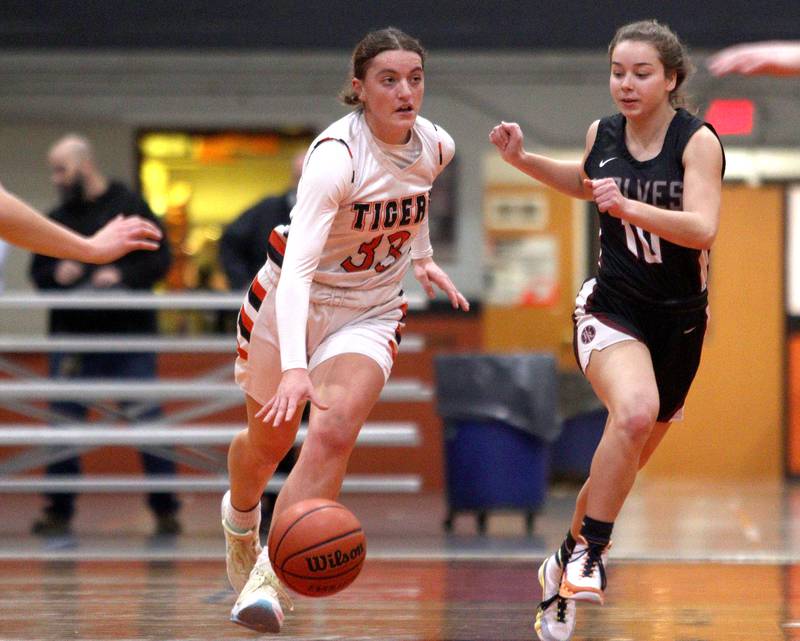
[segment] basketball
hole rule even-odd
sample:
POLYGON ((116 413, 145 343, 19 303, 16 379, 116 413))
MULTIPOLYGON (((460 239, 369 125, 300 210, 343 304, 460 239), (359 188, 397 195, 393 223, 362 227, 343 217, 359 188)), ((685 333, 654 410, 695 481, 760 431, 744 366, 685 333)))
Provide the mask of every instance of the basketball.
POLYGON ((279 515, 272 529, 268 544, 269 557, 274 571, 284 584, 298 593, 312 597, 329 596, 342 590, 353 582, 362 568, 366 553, 366 539, 360 523, 356 516, 341 504, 327 499, 315 498, 301 501, 291 506, 279 515))

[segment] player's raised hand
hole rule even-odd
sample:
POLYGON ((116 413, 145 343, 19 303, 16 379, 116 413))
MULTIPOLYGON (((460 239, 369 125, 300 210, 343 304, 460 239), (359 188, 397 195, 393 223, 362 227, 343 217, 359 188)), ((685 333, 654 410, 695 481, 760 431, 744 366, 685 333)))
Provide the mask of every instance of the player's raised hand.
POLYGON ((157 250, 163 233, 154 223, 138 216, 130 216, 126 217, 120 214, 109 222, 97 232, 89 238, 89 252, 86 258, 86 262, 101 264, 111 262, 132 251, 139 250, 157 250))
POLYGON ((520 127, 517 123, 508 123, 503 121, 492 129, 489 135, 490 140, 497 148, 504 160, 510 164, 515 165, 523 156, 525 152, 523 146, 524 136, 520 127))

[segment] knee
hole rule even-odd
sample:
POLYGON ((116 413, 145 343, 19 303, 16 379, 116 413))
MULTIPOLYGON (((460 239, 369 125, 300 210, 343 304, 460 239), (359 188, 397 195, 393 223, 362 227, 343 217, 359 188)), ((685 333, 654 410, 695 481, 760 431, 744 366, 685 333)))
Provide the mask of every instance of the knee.
POLYGON ((658 403, 648 399, 641 399, 612 413, 612 423, 617 433, 633 447, 640 448, 644 446, 650 435, 657 419, 658 409, 658 403))
POLYGON ((328 410, 318 416, 316 421, 309 428, 308 436, 304 447, 318 451, 325 457, 342 458, 348 457, 353 448, 357 433, 357 429, 345 415, 332 410, 328 410))

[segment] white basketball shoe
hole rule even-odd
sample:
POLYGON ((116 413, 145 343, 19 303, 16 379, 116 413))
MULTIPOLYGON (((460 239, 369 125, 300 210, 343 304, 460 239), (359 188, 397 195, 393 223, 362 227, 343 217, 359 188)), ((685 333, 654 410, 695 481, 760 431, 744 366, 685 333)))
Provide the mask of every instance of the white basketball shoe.
POLYGON ((253 630, 266 633, 279 633, 284 619, 284 615, 281 603, 282 598, 289 608, 293 610, 293 602, 272 569, 267 554, 260 554, 247 582, 232 609, 230 619, 233 622, 253 630))
POLYGON ((258 514, 258 520, 253 528, 245 532, 240 532, 233 529, 226 519, 226 501, 228 494, 222 500, 222 525, 225 537, 226 547, 226 568, 229 582, 237 594, 241 592, 247 582, 251 572, 262 550, 259 535, 260 510, 258 514))
POLYGON ((535 623, 535 630, 540 641, 569 641, 574 632, 576 620, 576 604, 574 600, 566 599, 559 594, 562 578, 564 572, 558 561, 559 550, 552 555, 546 558, 541 565, 538 572, 539 581, 542 587, 542 600, 537 609, 535 623))
POLYGON ((575 600, 603 604, 606 585, 606 567, 607 556, 611 543, 603 547, 595 545, 588 545, 584 537, 579 537, 576 545, 565 567, 559 592, 562 597, 575 600))

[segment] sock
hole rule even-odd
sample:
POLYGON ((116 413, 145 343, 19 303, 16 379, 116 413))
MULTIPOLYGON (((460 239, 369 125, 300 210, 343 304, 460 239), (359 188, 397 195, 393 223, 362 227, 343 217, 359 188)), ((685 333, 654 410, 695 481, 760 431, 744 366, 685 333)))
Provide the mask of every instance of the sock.
POLYGON ((596 520, 586 515, 583 520, 581 530, 581 534, 589 546, 598 546, 605 547, 609 542, 614 523, 596 520))
POLYGON ((556 557, 559 564, 562 568, 565 566, 571 555, 574 549, 576 542, 569 529, 565 538, 560 547, 556 557))
POLYGON ((223 496, 223 517, 231 530, 238 534, 245 534, 253 530, 257 530, 260 522, 261 512, 261 506, 260 501, 252 508, 246 511, 240 511, 233 507, 230 501, 230 490, 223 496))

